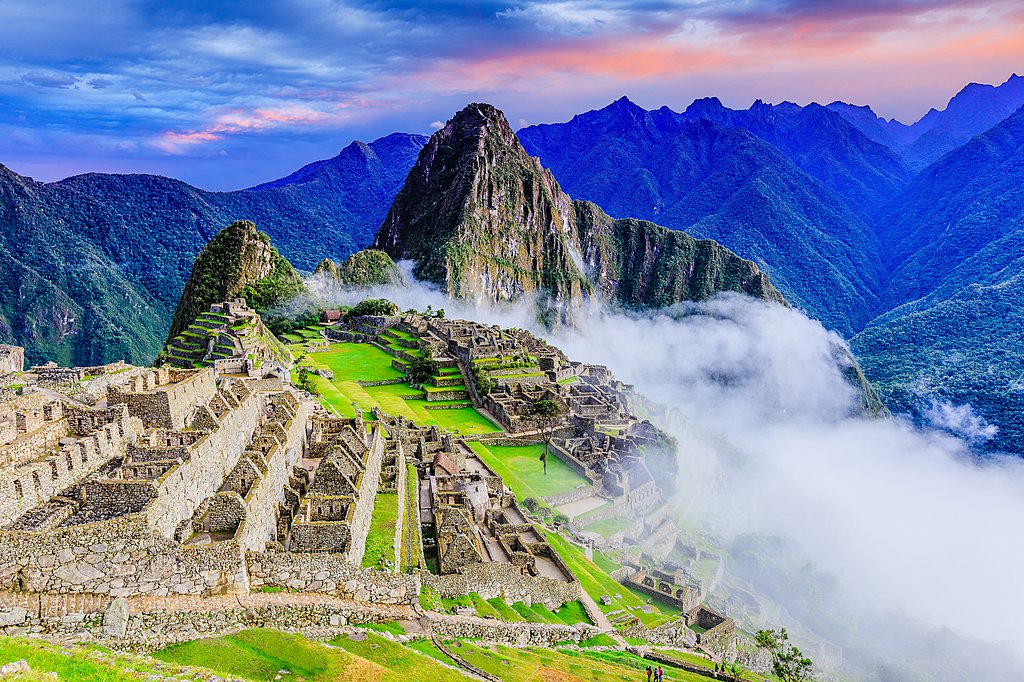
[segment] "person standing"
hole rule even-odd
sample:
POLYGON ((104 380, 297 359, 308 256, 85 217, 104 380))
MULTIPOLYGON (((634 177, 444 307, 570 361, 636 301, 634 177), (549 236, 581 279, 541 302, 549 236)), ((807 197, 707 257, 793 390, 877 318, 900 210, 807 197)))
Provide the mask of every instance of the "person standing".
POLYGON ((646 671, 647 682, 651 682, 653 671, 650 665, 647 665, 645 673, 646 671))

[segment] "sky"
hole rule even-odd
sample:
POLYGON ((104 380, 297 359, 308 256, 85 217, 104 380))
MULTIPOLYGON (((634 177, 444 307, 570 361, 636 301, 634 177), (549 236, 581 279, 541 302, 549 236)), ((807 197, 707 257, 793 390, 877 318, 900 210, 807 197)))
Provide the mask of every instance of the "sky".
POLYGON ((179 178, 206 189, 236 189, 280 177, 313 160, 330 157, 354 139, 368 141, 395 131, 428 134, 470 101, 487 101, 501 108, 515 126, 562 121, 626 95, 643 107, 683 109, 697 97, 718 96, 727 106, 746 109, 754 100, 870 104, 878 114, 911 123, 932 107, 940 108, 968 82, 1001 83, 1012 73, 1024 71, 1024 8, 1018 0, 598 0, 449 2, 297 0, 254 1, 0 0, 0 163, 45 182, 88 171, 157 173, 179 178))

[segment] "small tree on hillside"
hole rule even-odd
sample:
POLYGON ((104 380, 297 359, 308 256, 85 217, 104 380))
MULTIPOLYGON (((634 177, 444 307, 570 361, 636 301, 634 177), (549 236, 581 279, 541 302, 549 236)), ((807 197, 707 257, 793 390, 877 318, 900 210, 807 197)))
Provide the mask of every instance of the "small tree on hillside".
POLYGON ((777 632, 773 630, 759 630, 755 636, 755 642, 758 647, 767 651, 772 659, 773 674, 784 682, 803 682, 813 679, 813 664, 811 660, 805 657, 799 649, 788 642, 788 633, 784 627, 777 632))
POLYGON ((407 376, 411 384, 422 385, 426 383, 439 372, 439 364, 436 360, 428 358, 418 358, 410 363, 407 376))
POLYGON ((525 419, 536 427, 544 440, 545 448, 540 457, 543 464, 545 476, 550 446, 555 430, 561 423, 563 418, 563 410, 559 404, 551 400, 538 400, 532 404, 525 415, 525 419))

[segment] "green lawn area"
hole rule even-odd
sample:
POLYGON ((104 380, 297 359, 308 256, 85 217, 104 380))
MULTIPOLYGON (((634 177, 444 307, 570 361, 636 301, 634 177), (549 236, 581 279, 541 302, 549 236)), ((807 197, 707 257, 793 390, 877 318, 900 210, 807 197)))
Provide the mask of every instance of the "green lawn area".
MULTIPOLYGON (((107 654, 105 658, 99 658, 100 650, 96 647, 80 647, 58 646, 42 640, 17 637, 0 637, 0 664, 24 659, 34 672, 26 674, 17 674, 5 679, 15 680, 19 682, 40 682, 53 679, 44 673, 55 672, 59 680, 73 680, 85 682, 125 682, 143 679, 149 674, 157 672, 156 666, 166 666, 164 662, 153 659, 140 661, 129 658, 122 654, 107 654)), ((168 666, 159 671, 162 675, 191 676, 186 670, 177 666, 168 666)))
MULTIPOLYGON (((199 640, 173 645, 155 653, 154 657, 171 663, 206 667, 222 675, 242 678, 255 681, 274 680, 281 670, 289 670, 288 679, 309 682, 344 680, 374 679, 375 666, 348 653, 320 645, 298 636, 269 629, 249 629, 228 636, 199 640)), ((80 679, 70 676, 66 679, 80 679)))
POLYGON ((394 563, 394 539, 399 512, 398 495, 394 493, 376 494, 370 528, 367 534, 365 551, 362 562, 363 567, 378 567, 382 558, 394 563))
MULTIPOLYGON (((316 376, 311 377, 324 403, 344 417, 355 417, 354 403, 361 412, 368 412, 377 407, 389 414, 404 417, 424 426, 436 425, 442 428, 464 434, 498 433, 502 430, 464 400, 426 402, 424 392, 405 383, 363 387, 356 383, 400 379, 405 375, 390 364, 394 358, 371 344, 347 343, 332 343, 329 351, 309 353, 303 363, 333 372, 332 381, 316 376), (457 409, 439 410, 425 410, 426 405, 466 405, 457 409)), ((291 348, 296 357, 303 352, 300 344, 291 348)), ((293 382, 298 380, 293 371, 293 382)))
MULTIPOLYGON (((479 668, 508 682, 533 682, 538 680, 600 682, 615 680, 644 680, 643 671, 650 662, 626 652, 608 652, 616 655, 605 657, 594 655, 605 652, 590 652, 533 648, 521 649, 502 646, 486 646, 471 642, 462 641, 460 646, 452 646, 454 651, 479 668)), ((665 666, 665 679, 686 682, 707 682, 708 678, 665 666)))
POLYGON ((636 523, 632 520, 620 518, 610 518, 588 524, 583 528, 585 530, 597 533, 605 537, 609 537, 620 532, 625 532, 631 529, 636 523))
POLYGON ((432 422, 445 429, 452 431, 457 431, 462 434, 499 433, 502 429, 474 408, 470 406, 456 409, 425 410, 432 422))
POLYGON ((412 680, 429 680, 439 682, 465 682, 468 677, 437 662, 437 658, 430 653, 421 651, 417 648, 408 647, 368 632, 362 641, 344 635, 331 641, 330 644, 358 657, 368 660, 386 669, 385 675, 368 677, 367 680, 381 680, 385 682, 408 682, 412 680))
POLYGON ((406 644, 407 647, 419 652, 445 664, 453 666, 457 664, 446 654, 441 651, 428 639, 420 639, 406 644))
POLYGON ((544 445, 506 446, 492 446, 474 442, 469 445, 488 466, 492 468, 516 494, 517 498, 521 501, 527 497, 532 497, 540 501, 542 497, 567 492, 582 484, 589 483, 586 478, 578 474, 553 455, 549 456, 546 476, 543 472, 543 463, 538 459, 544 449, 544 445))
POLYGON ((581 602, 569 602, 553 611, 541 604, 535 604, 528 606, 523 602, 517 602, 508 606, 501 597, 484 600, 476 593, 456 598, 440 598, 441 609, 446 612, 452 612, 457 607, 473 607, 479 616, 495 618, 509 622, 521 622, 546 623, 572 625, 579 623, 591 623, 581 602))
POLYGON ((402 532, 400 552, 400 571, 415 568, 421 568, 421 530, 416 521, 416 510, 418 503, 418 472, 412 463, 406 465, 406 504, 402 516, 402 532))
POLYGON ((585 591, 597 602, 600 609, 606 613, 625 609, 627 613, 634 615, 650 628, 680 615, 679 610, 636 592, 619 583, 595 563, 585 557, 580 549, 554 531, 546 534, 549 542, 571 569, 585 591), (610 596, 611 604, 606 606, 600 603, 600 597, 605 595, 610 596), (641 608, 645 604, 651 604, 655 609, 649 614, 643 612, 641 608), (615 594, 620 594, 622 598, 616 599, 615 594))

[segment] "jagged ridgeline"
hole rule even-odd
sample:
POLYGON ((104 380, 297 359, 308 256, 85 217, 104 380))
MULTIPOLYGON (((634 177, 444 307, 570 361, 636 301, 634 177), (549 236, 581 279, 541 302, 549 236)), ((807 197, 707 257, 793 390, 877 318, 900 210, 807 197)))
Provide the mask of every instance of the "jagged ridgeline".
POLYGON ((565 317, 571 304, 595 294, 628 307, 658 307, 685 300, 703 300, 718 292, 733 291, 781 303, 783 298, 755 263, 743 259, 711 240, 699 240, 645 221, 613 219, 592 203, 571 200, 561 189, 551 173, 525 151, 502 113, 489 104, 471 104, 453 117, 423 148, 377 235, 374 246, 395 260, 412 259, 416 277, 438 284, 451 295, 482 300, 513 301, 534 295, 565 317))

